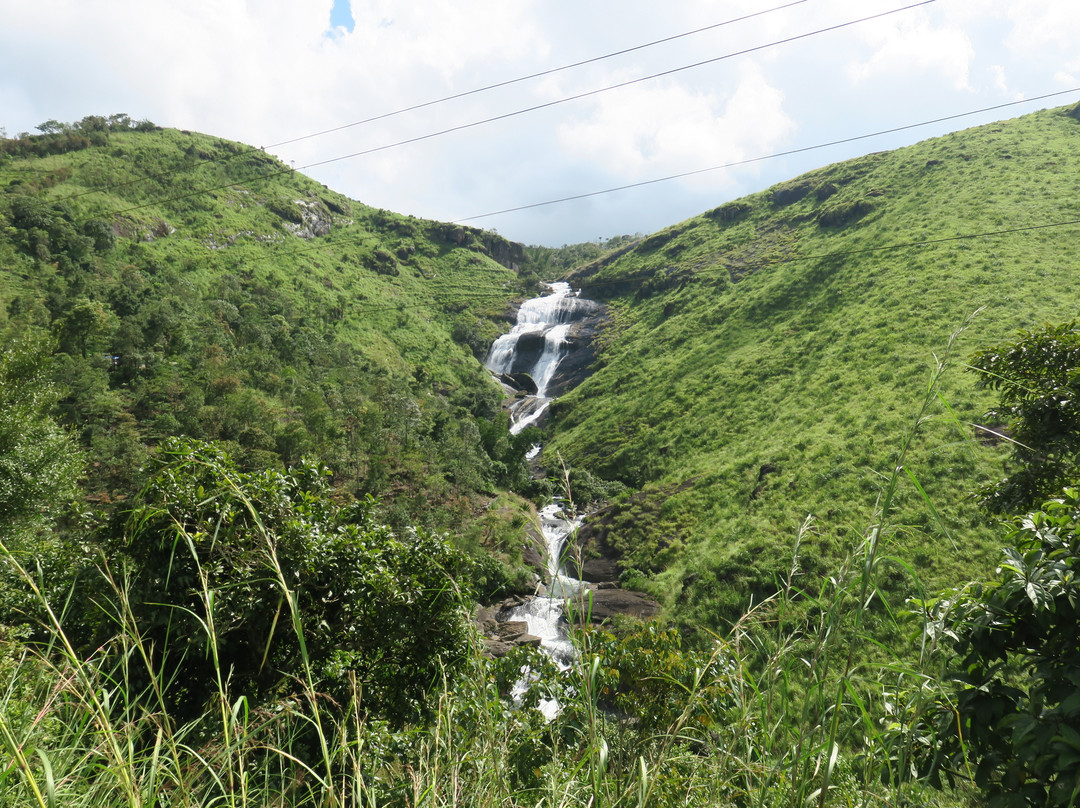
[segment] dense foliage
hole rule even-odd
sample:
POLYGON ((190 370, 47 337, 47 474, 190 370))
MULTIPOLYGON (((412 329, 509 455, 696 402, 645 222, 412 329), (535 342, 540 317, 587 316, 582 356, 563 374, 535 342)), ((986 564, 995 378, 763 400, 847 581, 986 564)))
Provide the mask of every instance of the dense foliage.
MULTIPOLYGON (((523 445, 506 439, 499 390, 475 358, 507 326, 511 300, 529 287, 522 248, 490 233, 393 214, 354 202, 288 170, 260 150, 201 135, 133 123, 126 115, 42 124, 42 134, 5 141, 0 160, 0 336, 8 341, 49 338, 57 345, 51 371, 62 392, 59 414, 92 459, 85 487, 96 507, 109 510, 126 501, 145 483, 147 463, 161 440, 174 435, 222 443, 242 469, 283 469, 306 457, 318 458, 352 496, 379 498, 385 519, 400 531, 411 524, 454 531, 474 553, 492 525, 479 529, 470 517, 501 488, 530 486, 523 445), (76 160, 57 144, 69 136, 87 139, 76 160)), ((517 564, 518 547, 505 535, 500 563, 517 564)))
POLYGON ((1014 342, 980 350, 971 361, 983 384, 1000 395, 1000 404, 988 413, 987 418, 1005 430, 1012 452, 1009 474, 1004 480, 984 488, 982 495, 985 506, 997 513, 1017 512, 1034 506, 1057 493, 1063 486, 1080 480, 1080 334, 1074 322, 1023 332, 1014 342))
POLYGON ((49 351, 46 343, 22 340, 0 350, 0 539, 10 547, 18 546, 20 534, 49 523, 47 519, 76 495, 76 478, 82 467, 82 459, 70 436, 51 416, 58 394, 47 374, 49 351))
MULTIPOLYGON (((1043 322, 1064 322, 1076 316, 1076 225, 1045 227, 1074 221, 1075 178, 1080 172, 1080 121, 1058 108, 831 165, 673 225, 570 272, 587 296, 603 299, 611 315, 593 376, 555 403, 545 452, 634 488, 618 505, 611 535, 650 562, 628 562, 624 570, 669 608, 685 628, 729 626, 750 604, 776 591, 775 578, 790 556, 791 537, 808 514, 815 516, 806 559, 823 578, 842 558, 851 536, 864 530, 865 508, 878 498, 909 414, 949 336, 976 314, 955 345, 961 359, 1043 322)), ((942 588, 992 570, 1000 537, 992 520, 966 504, 970 492, 997 479, 1009 446, 973 429, 993 403, 994 391, 978 386, 973 375, 955 371, 942 378, 939 402, 906 466, 914 476, 897 494, 901 528, 888 538, 888 551, 918 568, 926 586, 942 588), (963 536, 964 553, 954 553, 949 537, 963 536)))
POLYGON ((941 706, 936 717, 933 764, 952 774, 970 775, 991 794, 991 807, 1074 806, 1080 797, 1080 630, 1080 491, 1068 487, 1061 498, 1047 502, 1043 509, 1017 519, 995 581, 971 585, 930 605, 934 618, 929 630, 936 640, 946 643, 954 654, 947 676, 959 685, 954 702, 941 706))
POLYGON ((417 531, 399 536, 373 521, 369 501, 343 506, 332 500, 326 470, 305 462, 284 473, 278 471, 240 472, 228 455, 212 445, 168 441, 160 451, 165 465, 155 473, 133 511, 115 562, 123 566, 130 615, 116 614, 118 623, 130 618, 133 632, 148 651, 147 663, 170 687, 167 700, 176 714, 200 714, 217 689, 216 671, 228 670, 234 691, 253 697, 273 693, 282 698, 310 674, 313 686, 340 704, 347 704, 353 688, 359 688, 362 712, 403 721, 423 714, 426 693, 446 678, 452 681, 467 648, 466 615, 462 610, 471 593, 460 591, 454 581, 468 579, 465 558, 440 537, 417 531))

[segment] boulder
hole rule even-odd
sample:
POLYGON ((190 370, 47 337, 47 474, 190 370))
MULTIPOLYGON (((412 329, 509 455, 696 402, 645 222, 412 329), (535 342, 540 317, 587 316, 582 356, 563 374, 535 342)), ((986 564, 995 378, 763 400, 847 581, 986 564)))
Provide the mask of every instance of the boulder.
POLYGON ((658 613, 660 607, 658 603, 641 594, 622 589, 610 589, 588 590, 580 595, 571 611, 574 620, 581 624, 587 615, 592 623, 601 623, 619 614, 628 615, 641 619, 652 617, 658 613))
POLYGON ((581 579, 596 583, 617 581, 620 576, 620 569, 616 556, 606 557, 601 557, 586 559, 581 566, 581 579))
POLYGON ((526 621, 506 621, 497 623, 496 629, 496 633, 499 639, 509 642, 514 640, 518 637, 528 634, 528 625, 526 621))
POLYGON ((488 655, 496 659, 504 656, 514 647, 512 644, 493 638, 488 637, 484 639, 488 655))
POLYGON ((534 544, 531 542, 525 545, 522 550, 522 561, 533 569, 542 577, 547 576, 547 568, 545 560, 540 551, 538 551, 534 544))
POLYGON ((542 638, 540 637, 526 633, 518 636, 513 640, 513 645, 519 647, 523 646, 540 647, 542 643, 542 638))

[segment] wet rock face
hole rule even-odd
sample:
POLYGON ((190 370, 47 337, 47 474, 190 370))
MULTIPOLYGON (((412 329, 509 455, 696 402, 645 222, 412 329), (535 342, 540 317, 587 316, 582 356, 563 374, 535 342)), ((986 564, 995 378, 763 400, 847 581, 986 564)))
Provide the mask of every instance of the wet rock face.
POLYGON ((582 383, 591 374, 591 368, 596 360, 596 338, 606 323, 607 316, 602 308, 598 309, 572 324, 566 339, 566 352, 548 385, 548 395, 558 396, 582 383))
POLYGON ((526 621, 508 619, 511 610, 525 602, 523 598, 513 597, 491 606, 479 607, 472 617, 483 638, 488 655, 495 658, 501 658, 517 646, 539 647, 543 639, 528 632, 528 625, 526 621))
POLYGON ((514 351, 513 361, 508 371, 512 375, 521 373, 529 374, 537 364, 544 352, 546 343, 545 334, 541 331, 521 333, 518 337, 514 351))
POLYGON ((637 592, 615 588, 589 590, 590 597, 583 596, 571 613, 577 617, 578 622, 583 622, 586 615, 594 623, 602 623, 617 615, 628 615, 642 620, 655 616, 659 611, 660 607, 658 603, 637 592))

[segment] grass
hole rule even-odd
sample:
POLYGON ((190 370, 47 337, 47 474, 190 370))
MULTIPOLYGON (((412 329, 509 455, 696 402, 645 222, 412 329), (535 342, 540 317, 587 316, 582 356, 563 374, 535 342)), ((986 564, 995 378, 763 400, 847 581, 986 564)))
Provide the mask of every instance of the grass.
POLYGON ((138 471, 164 437, 181 435, 226 441, 248 467, 280 467, 315 455, 334 468, 353 495, 385 498, 392 519, 459 531, 497 490, 497 475, 476 430, 476 419, 496 420, 501 391, 475 357, 503 330, 513 301, 528 293, 531 281, 520 246, 483 231, 396 214, 353 201, 281 165, 260 151, 199 133, 164 130, 111 132, 103 145, 45 158, 0 159, 0 339, 47 333, 57 342, 56 376, 66 390, 61 413, 93 458, 86 489, 100 504, 121 501, 139 489, 138 471), (88 248, 84 228, 108 237, 88 248))
MULTIPOLYGON (((628 499, 618 540, 625 546, 654 548, 658 539, 679 544, 646 584, 686 626, 728 626, 785 566, 786 541, 808 512, 816 516, 807 554, 837 561, 867 499, 885 490, 879 470, 892 464, 908 401, 916 399, 933 369, 931 353, 977 309, 982 311, 956 344, 958 356, 1012 338, 1019 329, 1072 318, 1075 309, 1072 247, 1076 226, 891 249, 895 245, 1075 219, 1080 125, 1063 110, 1051 110, 823 168, 783 185, 809 189, 796 202, 772 188, 644 238, 633 250, 577 268, 570 276, 607 305, 613 320, 593 375, 554 406, 548 448, 573 464, 640 489, 639 509, 628 499), (839 224, 822 224, 824 213, 865 200, 870 211, 839 224), (656 522, 635 517, 658 512, 666 526, 660 536, 649 530, 656 522), (746 574, 749 559, 761 574, 746 574)), ((994 400, 966 373, 955 371, 939 381, 952 413, 940 406, 909 462, 938 509, 933 513, 910 480, 893 493, 901 529, 888 538, 890 551, 914 565, 930 587, 951 585, 991 569, 997 529, 967 506, 967 493, 1000 473, 1004 449, 974 444, 969 437, 994 400), (963 555, 954 552, 945 531, 963 544, 963 555)))
MULTIPOLYGON (((8 631, 0 669, 0 740, 10 761, 0 771, 0 806, 640 806, 977 805, 967 791, 936 793, 910 776, 921 746, 933 742, 916 720, 922 704, 949 700, 904 599, 968 579, 988 567, 996 533, 963 496, 995 471, 1003 450, 975 445, 970 430, 990 401, 963 376, 928 358, 960 321, 986 307, 949 349, 953 359, 1042 319, 1070 319, 1075 308, 1071 240, 1067 228, 893 249, 881 247, 1075 218, 1078 124, 1058 110, 826 168, 669 229, 573 273, 613 314, 594 375, 555 407, 548 453, 637 488, 614 505, 630 578, 665 601, 670 616, 698 641, 689 649, 644 627, 579 634, 580 662, 563 677, 544 680, 565 707, 552 723, 504 698, 524 659, 492 662, 475 649, 464 676, 432 684, 430 722, 395 728, 366 713, 361 689, 332 705, 314 681, 289 580, 276 575, 282 622, 305 650, 294 697, 254 702, 215 658, 215 693, 197 719, 181 720, 166 708, 172 688, 132 613, 122 573, 101 567, 101 610, 112 637, 95 652, 80 655, 68 638, 63 597, 50 599, 36 572, 4 552, 43 619, 32 638, 8 631)), ((290 173, 262 181, 224 161, 141 185, 122 185, 129 163, 188 169, 188 148, 226 155, 233 147, 209 137, 168 132, 115 135, 106 147, 37 161, 56 175, 33 191, 51 202, 109 180, 107 194, 67 200, 77 218, 118 215, 131 232, 79 277, 0 238, 4 332, 60 325, 81 294, 123 310, 144 291, 159 305, 147 322, 178 314, 199 350, 184 352, 152 339, 129 381, 117 383, 107 368, 68 357, 66 383, 91 389, 97 410, 73 414, 94 448, 159 418, 258 421, 275 441, 298 423, 342 457, 356 480, 380 477, 396 508, 425 497, 476 513, 468 494, 491 484, 471 468, 431 459, 430 435, 457 461, 481 442, 447 427, 483 395, 486 380, 470 352, 502 327, 505 308, 529 279, 490 259, 498 240, 362 206, 290 173), (327 210, 333 234, 308 242, 290 233, 299 198, 327 210), (175 193, 178 176, 200 186, 242 182, 195 198, 175 193), (280 353, 256 350, 278 338, 280 353)), ((215 591, 198 581, 207 648, 216 648, 215 591)), ((503 548, 505 528, 473 519, 470 545, 503 548)), ((120 327, 96 335, 93 350, 123 356, 120 327)), ((494 510, 512 520, 522 503, 503 500, 494 510)), ((0 178, 12 189, 17 166, 1 165, 0 178)), ((256 434, 247 450, 269 452, 256 434)))
MULTIPOLYGON (((884 581, 896 566, 919 588, 918 571, 885 553, 885 539, 896 530, 896 494, 906 479, 905 462, 937 399, 946 357, 938 363, 859 541, 822 587, 808 586, 803 566, 813 525, 808 518, 793 540, 787 569, 772 597, 751 607, 725 636, 715 636, 707 651, 684 652, 661 636, 654 655, 643 651, 616 659, 610 641, 588 628, 574 634, 582 655, 561 679, 549 674, 518 709, 507 699, 507 684, 519 675, 520 656, 496 663, 476 651, 465 661, 469 674, 433 685, 430 722, 393 729, 363 712, 363 694, 354 687, 350 704, 328 704, 312 676, 295 597, 267 539, 289 630, 299 639, 304 662, 298 697, 253 704, 215 659, 216 692, 200 717, 184 724, 168 714, 166 692, 177 684, 155 674, 143 689, 135 685, 126 660, 155 658, 132 615, 122 577, 100 568, 110 594, 102 606, 116 630, 108 648, 82 658, 67 639, 62 610, 49 603, 34 574, 5 549, 2 562, 13 566, 45 618, 37 643, 7 638, 0 708, 0 739, 11 761, 0 774, 0 806, 306 806, 332 808, 379 806, 511 806, 643 808, 647 806, 956 806, 973 804, 966 792, 936 792, 908 775, 922 737, 904 722, 917 713, 918 702, 948 696, 916 642, 876 645, 883 621, 901 636, 919 628, 884 581), (639 701, 614 710, 610 691, 630 669, 638 671, 639 701), (528 701, 555 691, 564 709, 548 723, 528 701), (668 672, 683 653, 696 665, 678 679, 668 672), (663 704, 662 719, 644 722, 645 707, 663 704)), ((198 588, 208 616, 201 624, 209 649, 217 647, 213 589, 198 588)), ((644 628, 623 629, 622 643, 644 628)))

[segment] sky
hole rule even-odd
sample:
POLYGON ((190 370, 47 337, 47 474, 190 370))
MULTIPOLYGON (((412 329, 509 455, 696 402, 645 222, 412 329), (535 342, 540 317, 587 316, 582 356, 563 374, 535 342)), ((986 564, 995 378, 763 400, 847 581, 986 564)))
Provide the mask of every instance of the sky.
POLYGON ((985 123, 1080 101, 1080 8, 1076 0, 935 0, 910 8, 912 0, 527 0, 101 0, 0 0, 0 125, 10 138, 45 122, 119 113, 260 146, 328 186, 368 205, 437 220, 467 222, 525 243, 555 246, 631 233, 649 233, 821 166, 985 123), (1013 106, 824 148, 815 146, 1005 104, 1013 106), (689 173, 699 174, 500 215, 484 214, 689 173), (588 60, 587 64, 481 92, 470 91, 588 60))

